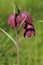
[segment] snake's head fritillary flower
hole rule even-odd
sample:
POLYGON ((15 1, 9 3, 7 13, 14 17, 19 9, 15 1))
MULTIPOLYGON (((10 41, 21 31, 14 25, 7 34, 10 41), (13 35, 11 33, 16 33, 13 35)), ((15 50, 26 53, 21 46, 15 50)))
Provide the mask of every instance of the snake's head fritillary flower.
POLYGON ((9 24, 12 28, 17 27, 19 25, 18 22, 18 18, 16 23, 16 18, 20 12, 20 11, 17 7, 16 9, 18 10, 14 11, 14 13, 10 14, 9 18, 8 16, 8 22, 7 20, 8 26, 9 24), (16 26, 16 25, 17 25, 17 26, 16 26))
POLYGON ((35 35, 35 30, 33 25, 29 23, 26 23, 23 28, 23 33, 24 37, 31 37, 31 36, 35 35))
POLYGON ((13 12, 9 17, 7 22, 9 26, 11 26, 13 29, 15 26, 15 14, 13 12))
POLYGON ((27 23, 31 23, 32 21, 32 16, 26 11, 22 11, 20 14, 20 18, 22 22, 27 15, 26 21, 27 23))
MULTIPOLYGON (((25 19, 26 15, 27 17, 25 21, 28 23, 31 23, 32 22, 32 18, 30 14, 26 11, 21 11, 23 12, 20 12, 16 18, 16 27, 19 27, 20 23, 25 19)), ((23 26, 25 23, 24 21, 23 26)))

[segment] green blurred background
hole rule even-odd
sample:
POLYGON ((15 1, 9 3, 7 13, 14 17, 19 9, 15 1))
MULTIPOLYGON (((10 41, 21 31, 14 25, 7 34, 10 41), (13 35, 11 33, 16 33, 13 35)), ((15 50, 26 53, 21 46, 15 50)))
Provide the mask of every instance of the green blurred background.
MULTIPOLYGON (((20 53, 21 57, 20 55, 21 65, 43 65, 43 0, 14 0, 16 1, 16 5, 18 6, 21 11, 24 10, 28 10, 32 16, 33 20, 33 24, 35 28, 36 34, 36 35, 30 38, 26 38, 22 39, 22 40, 20 44, 20 53)), ((4 34, 0 31, 0 65, 17 65, 17 49, 11 40, 4 34)), ((6 31, 8 33, 15 39, 15 33, 13 29, 7 25, 7 21, 8 17, 14 10, 13 4, 13 0, 0 0, 0 27, 6 31)), ((20 29, 21 33, 20 31, 19 35, 21 39, 23 37, 22 32, 20 29)))

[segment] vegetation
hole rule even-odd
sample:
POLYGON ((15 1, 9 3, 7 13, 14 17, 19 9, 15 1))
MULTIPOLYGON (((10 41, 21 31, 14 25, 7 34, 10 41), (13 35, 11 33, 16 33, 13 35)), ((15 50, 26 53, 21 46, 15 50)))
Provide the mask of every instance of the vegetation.
MULTIPOLYGON (((33 24, 35 28, 36 34, 36 35, 30 38, 24 38, 23 37, 21 29, 20 30, 20 34, 19 32, 20 39, 23 38, 22 40, 21 39, 20 48, 20 55, 21 65, 43 65, 43 0, 14 0, 16 1, 16 5, 18 6, 21 11, 24 10, 28 10, 32 16, 33 20, 33 24)), ((13 43, 5 34, 0 31, 0 65, 17 65, 17 49, 13 43)), ((12 28, 7 25, 8 16, 14 11, 13 2, 13 0, 0 0, 0 27, 6 31, 8 33, 15 39, 15 32, 12 28)))

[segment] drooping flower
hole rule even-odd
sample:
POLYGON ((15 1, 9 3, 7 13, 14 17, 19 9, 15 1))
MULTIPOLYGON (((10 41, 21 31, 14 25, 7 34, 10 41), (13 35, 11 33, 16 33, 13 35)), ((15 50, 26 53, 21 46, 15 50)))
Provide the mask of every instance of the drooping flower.
POLYGON ((26 19, 23 24, 24 27, 25 22, 30 23, 32 23, 32 17, 27 11, 23 11, 19 13, 16 18, 16 27, 19 27, 20 23, 25 19, 26 15, 27 17, 26 19))
MULTIPOLYGON (((8 25, 9 25, 13 28, 18 26, 18 24, 19 26, 18 21, 16 22, 16 18, 20 12, 20 11, 17 7, 16 10, 15 9, 14 13, 12 13, 8 18, 8 22, 7 20, 8 25)), ((17 19, 17 21, 18 20, 20 19, 17 19)))
POLYGON ((15 26, 15 18, 16 18, 14 13, 12 13, 9 17, 7 22, 9 26, 10 25, 13 29, 15 26))
POLYGON ((29 23, 26 23, 23 28, 23 33, 24 37, 30 37, 34 35, 35 35, 35 30, 33 24, 29 23))
POLYGON ((30 14, 26 11, 21 11, 23 12, 19 12, 21 13, 17 16, 16 21, 17 22, 18 20, 18 23, 22 22, 27 15, 26 21, 27 23, 31 23, 32 22, 32 18, 30 14))

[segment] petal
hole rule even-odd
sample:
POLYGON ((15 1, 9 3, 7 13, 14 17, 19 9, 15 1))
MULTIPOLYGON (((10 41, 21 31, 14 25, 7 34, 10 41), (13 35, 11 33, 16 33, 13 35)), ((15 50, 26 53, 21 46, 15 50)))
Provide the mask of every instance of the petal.
POLYGON ((27 31, 26 34, 27 37, 30 37, 31 35, 31 31, 27 31))

